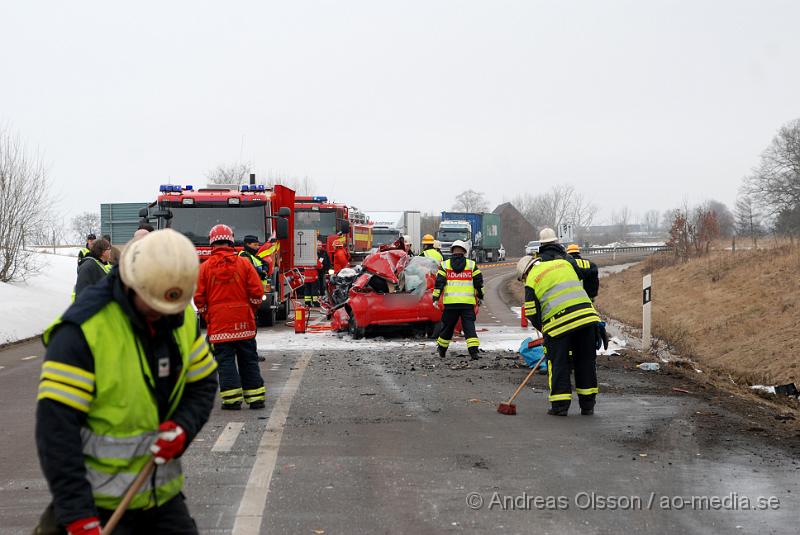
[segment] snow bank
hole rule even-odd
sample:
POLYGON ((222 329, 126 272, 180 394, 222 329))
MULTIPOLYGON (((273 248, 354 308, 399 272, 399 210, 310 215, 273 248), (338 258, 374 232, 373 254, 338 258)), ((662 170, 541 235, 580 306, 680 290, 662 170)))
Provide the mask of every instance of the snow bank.
POLYGON ((73 257, 56 254, 37 253, 37 263, 42 267, 41 272, 22 283, 0 284, 0 344, 7 343, 38 335, 67 308, 76 279, 77 248, 73 257))

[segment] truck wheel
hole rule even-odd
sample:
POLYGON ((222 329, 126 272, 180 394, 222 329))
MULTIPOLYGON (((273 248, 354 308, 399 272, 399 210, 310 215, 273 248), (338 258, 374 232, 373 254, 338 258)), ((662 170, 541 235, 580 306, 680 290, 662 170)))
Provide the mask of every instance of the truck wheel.
POLYGON ((276 311, 271 305, 273 301, 269 298, 266 300, 264 300, 259 308, 257 316, 257 322, 259 326, 270 327, 274 325, 276 317, 276 311))
POLYGON ((284 302, 280 304, 276 310, 276 320, 283 321, 288 320, 290 313, 290 300, 287 298, 284 302))

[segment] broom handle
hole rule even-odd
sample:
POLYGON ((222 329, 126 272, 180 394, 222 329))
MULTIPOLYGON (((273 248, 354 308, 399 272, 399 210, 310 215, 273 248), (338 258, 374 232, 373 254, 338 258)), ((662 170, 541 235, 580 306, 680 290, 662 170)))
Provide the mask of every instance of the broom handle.
POLYGON ((511 404, 528 382, 532 376, 536 371, 543 360, 544 360, 545 356, 542 356, 535 366, 531 370, 524 380, 517 389, 508 401, 507 404, 511 404))
POLYGON ((111 517, 102 530, 102 535, 110 535, 117 525, 126 511, 131 502, 152 473, 155 465, 154 458, 149 460, 127 491, 122 500, 115 510, 111 517))

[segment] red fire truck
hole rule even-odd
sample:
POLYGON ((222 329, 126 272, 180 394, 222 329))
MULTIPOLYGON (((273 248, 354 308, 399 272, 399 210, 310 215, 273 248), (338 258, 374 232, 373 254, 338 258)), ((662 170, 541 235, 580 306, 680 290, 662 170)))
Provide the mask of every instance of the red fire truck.
POLYGON ((251 176, 251 184, 237 185, 211 185, 205 188, 195 189, 190 185, 161 185, 158 200, 140 211, 140 217, 149 221, 155 220, 158 228, 171 228, 184 234, 195 244, 201 262, 212 252, 208 240, 208 232, 214 225, 222 223, 232 227, 236 239, 235 248, 241 249, 244 235, 255 235, 263 244, 273 235, 280 245, 270 260, 274 268, 265 288, 264 301, 257 314, 259 325, 270 326, 277 320, 286 319, 289 315, 291 290, 299 285, 298 279, 302 279, 298 270, 294 269, 293 260, 294 205, 295 191, 278 184, 272 188, 254 184, 254 176, 251 176))
POLYGON ((353 260, 361 260, 369 253, 372 246, 372 224, 363 213, 345 205, 329 202, 326 196, 297 196, 295 200, 294 251, 294 265, 303 270, 306 282, 313 282, 317 280, 317 242, 322 242, 332 261, 335 241, 343 239, 353 260))

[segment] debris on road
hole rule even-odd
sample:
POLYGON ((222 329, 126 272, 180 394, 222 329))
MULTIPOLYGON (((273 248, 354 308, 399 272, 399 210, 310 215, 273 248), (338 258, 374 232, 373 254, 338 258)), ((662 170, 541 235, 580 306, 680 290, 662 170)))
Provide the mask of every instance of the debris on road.
POLYGON ((674 387, 673 386, 672 391, 682 393, 689 394, 693 393, 688 390, 682 388, 674 387))
POLYGON ((637 368, 638 368, 645 371, 656 371, 660 370, 660 365, 659 363, 651 362, 647 362, 639 364, 638 363, 637 368))

